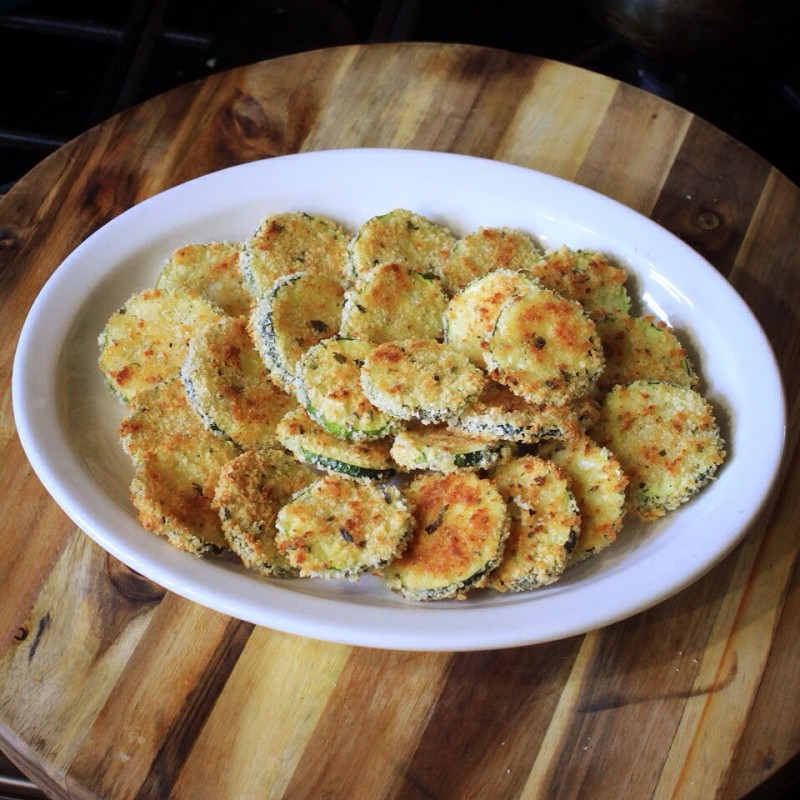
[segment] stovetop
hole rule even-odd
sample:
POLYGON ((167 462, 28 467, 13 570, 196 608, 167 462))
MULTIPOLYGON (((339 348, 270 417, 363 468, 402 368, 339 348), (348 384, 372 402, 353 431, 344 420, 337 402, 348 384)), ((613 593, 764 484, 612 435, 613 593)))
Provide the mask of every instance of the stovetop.
POLYGON ((325 0, 231 0, 203 4, 190 0, 70 0, 0 0, 0 63, 4 77, 3 102, 0 106, 0 193, 52 151, 96 123, 129 106, 182 83, 238 65, 313 48, 357 42, 416 40, 476 43, 545 56, 603 73, 662 95, 695 112, 748 145, 800 184, 800 60, 785 59, 761 66, 745 52, 740 61, 746 68, 692 76, 674 68, 660 69, 626 46, 590 12, 588 0, 495 0, 489 5, 480 0, 325 0))

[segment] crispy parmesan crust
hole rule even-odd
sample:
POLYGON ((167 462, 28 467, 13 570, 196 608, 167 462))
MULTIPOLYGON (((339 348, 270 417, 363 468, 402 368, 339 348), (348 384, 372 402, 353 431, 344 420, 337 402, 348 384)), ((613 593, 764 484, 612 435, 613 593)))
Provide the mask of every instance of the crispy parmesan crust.
POLYGON ((239 262, 242 244, 231 242, 214 242, 206 244, 188 244, 175 250, 165 264, 157 279, 156 288, 191 295, 202 295, 227 314, 233 317, 247 315, 251 312, 253 300, 251 294, 245 288, 239 262))
POLYGON ((581 527, 577 543, 570 556, 570 563, 575 563, 599 552, 614 542, 621 529, 626 509, 625 501, 628 479, 613 453, 586 435, 572 440, 560 442, 549 442, 540 449, 540 455, 548 459, 561 468, 567 476, 581 516, 581 527))
POLYGON ((319 343, 305 353, 298 363, 296 381, 298 397, 310 416, 326 430, 339 438, 355 441, 379 439, 391 434, 399 428, 399 422, 377 408, 367 399, 360 382, 361 368, 365 360, 376 347, 368 342, 350 339, 330 339, 319 343))
POLYGON ((471 434, 491 436, 503 440, 529 444, 550 438, 569 438, 581 432, 583 407, 535 405, 514 394, 504 386, 491 382, 482 394, 468 405, 450 425, 471 434))
POLYGON ((510 446, 492 437, 469 434, 443 427, 420 427, 403 430, 395 436, 390 452, 392 457, 399 466, 409 471, 425 469, 444 473, 462 470, 478 470, 487 468, 510 455, 511 451, 510 446))
POLYGON ((130 402, 138 392, 178 376, 191 340, 209 324, 219 321, 223 316, 222 312, 202 296, 152 289, 133 296, 110 318, 99 338, 100 353, 98 364, 112 390, 123 401, 130 402))
POLYGON ((445 286, 450 294, 457 294, 473 281, 497 270, 506 270, 517 271, 526 269, 539 260, 543 252, 530 235, 522 231, 505 228, 482 227, 457 241, 443 269, 443 279, 445 286))
POLYGON ((376 266, 386 263, 400 263, 422 274, 441 277, 444 264, 449 256, 456 239, 447 228, 407 209, 395 209, 387 213, 371 218, 364 223, 349 244, 349 261, 351 276, 355 278, 376 266))
POLYGON ((404 549, 411 524, 411 517, 406 503, 396 487, 361 483, 339 476, 328 475, 300 492, 278 513, 276 542, 278 549, 303 577, 338 577, 353 580, 367 570, 379 569, 404 549))
POLYGON ((504 501, 490 481, 478 477, 472 472, 441 475, 424 473, 415 479, 404 493, 413 511, 414 525, 411 540, 405 552, 384 569, 384 578, 390 588, 413 600, 464 599, 468 590, 485 586, 488 574, 499 561, 509 529, 509 522, 504 501))
POLYGON ((255 298, 259 298, 269 291, 277 279, 299 272, 323 272, 340 279, 344 279, 347 254, 347 236, 339 225, 332 220, 303 212, 286 212, 267 216, 253 235, 244 242, 240 263, 246 286, 255 298))
POLYGON ((304 352, 316 344, 335 335, 339 331, 344 300, 344 286, 338 278, 324 273, 299 272, 277 280, 270 289, 257 303, 250 318, 251 336, 274 383, 292 392, 297 363, 304 352))
POLYGON ((276 442, 276 427, 282 416, 297 405, 296 400, 272 383, 250 337, 246 318, 227 318, 209 326, 191 341, 181 374, 189 401, 202 418, 207 428, 244 448, 269 445, 276 442))
POLYGON ((492 472, 493 483, 507 503, 510 517, 510 533, 501 562, 489 576, 489 584, 499 591, 520 592, 553 583, 561 576, 575 547, 580 529, 581 517, 567 476, 557 465, 537 457, 528 455, 499 466, 492 472))
POLYGON ((562 246, 544 256, 530 268, 530 273, 540 281, 542 285, 555 291, 565 297, 579 302, 590 312, 602 313, 619 311, 625 313, 630 309, 630 298, 625 287, 627 276, 624 270, 611 264, 604 254, 593 251, 575 250, 562 246))
POLYGON ((461 292, 453 297, 448 304, 444 317, 445 341, 458 351, 464 353, 475 366, 486 368, 486 356, 487 342, 495 326, 500 309, 510 297, 527 292, 536 287, 536 283, 522 272, 503 269, 494 271, 474 280, 461 292))
POLYGON ((366 221, 351 240, 334 221, 301 212, 272 213, 244 243, 192 244, 176 249, 159 274, 157 288, 136 295, 109 320, 99 339, 101 368, 111 389, 129 406, 118 433, 134 467, 130 495, 143 526, 182 550, 201 556, 231 548, 247 569, 266 577, 318 577, 354 579, 370 571, 409 600, 463 599, 474 587, 515 593, 556 582, 566 568, 612 544, 628 512, 649 521, 679 507, 710 481, 726 457, 712 407, 694 389, 700 380, 675 332, 653 317, 631 317, 624 273, 602 254, 562 247, 543 256, 530 234, 506 228, 480 228, 457 241, 445 227, 402 208, 366 221))
POLYGON ((344 474, 356 478, 367 478, 375 480, 388 480, 394 474, 396 466, 390 455, 390 440, 364 441, 348 441, 335 436, 321 427, 302 409, 287 413, 278 425, 277 434, 281 444, 299 460, 325 471, 344 474))
POLYGON ((232 551, 238 555, 245 566, 265 576, 293 577, 299 574, 279 551, 275 542, 275 520, 280 509, 299 491, 312 483, 318 477, 314 471, 297 461, 281 449, 272 447, 247 451, 224 466, 217 485, 213 503, 218 512, 225 538, 232 551))
POLYGON ((530 402, 563 405, 590 392, 602 371, 604 364, 603 352, 594 323, 577 302, 563 298, 549 289, 535 288, 526 293, 512 296, 502 305, 488 343, 486 358, 490 376, 530 402))
POLYGON ((238 453, 235 447, 206 429, 200 418, 188 404, 181 380, 175 379, 139 394, 130 407, 128 415, 120 425, 120 435, 124 448, 133 461, 136 471, 131 487, 132 500, 140 515, 140 520, 145 528, 165 537, 176 547, 200 555, 222 548, 225 544, 219 520, 210 505, 220 469, 238 453))
POLYGON ((461 354, 450 347, 432 340, 408 340, 381 344, 374 349, 366 359, 362 368, 361 380, 365 395, 376 406, 388 414, 404 420, 419 420, 425 423, 443 422, 457 416, 464 407, 481 392, 486 382, 486 377, 461 354))
POLYGON ((599 421, 592 432, 596 439, 615 453, 629 478, 627 506, 630 511, 645 520, 655 519, 685 503, 712 479, 725 458, 724 446, 711 405, 697 392, 684 386, 654 381, 638 381, 614 387, 604 400, 599 421))
POLYGON ((342 316, 341 335, 377 343, 415 338, 441 339, 443 334, 442 316, 447 302, 438 279, 426 276, 400 263, 388 263, 378 265, 363 274, 352 288, 348 290, 342 316))
POLYGON ((598 382, 599 388, 607 390, 617 384, 624 384, 639 380, 656 380, 669 382, 693 388, 698 385, 698 377, 684 348, 673 330, 663 322, 651 316, 633 317, 620 312, 599 317, 595 321, 605 356, 605 368, 598 382))

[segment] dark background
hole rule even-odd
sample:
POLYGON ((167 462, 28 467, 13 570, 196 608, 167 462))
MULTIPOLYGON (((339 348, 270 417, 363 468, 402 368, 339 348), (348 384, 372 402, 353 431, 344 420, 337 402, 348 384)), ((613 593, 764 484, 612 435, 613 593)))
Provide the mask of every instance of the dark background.
POLYGON ((796 57, 800 14, 796 0, 762 0, 780 8, 781 22, 771 31, 754 30, 743 45, 738 41, 699 70, 650 60, 624 43, 590 10, 593 0, 307 0, 220 0, 203 3, 192 0, 0 0, 0 73, 3 85, 0 106, 0 192, 4 190, 55 148, 115 112, 179 84, 238 65, 303 50, 346 43, 408 40, 476 43, 544 56, 589 68, 655 92, 695 112, 748 145, 800 184, 800 58, 796 57))
MULTIPOLYGON (((597 14, 593 0, 250 0, 29 0, 0 0, 0 195, 55 149, 95 124, 125 108, 178 85, 235 66, 309 49, 351 43, 415 40, 474 43, 543 56, 591 69, 659 94, 696 113, 742 141, 800 185, 800 1, 761 0, 777 9, 779 24, 766 31, 757 27, 719 52, 698 54, 707 58, 657 58, 625 43, 597 14)), ((44 796, 0 755, 0 799, 44 796)), ((759 797, 774 799, 800 768, 790 764, 759 797)), ((796 787, 786 798, 800 796, 796 787)))

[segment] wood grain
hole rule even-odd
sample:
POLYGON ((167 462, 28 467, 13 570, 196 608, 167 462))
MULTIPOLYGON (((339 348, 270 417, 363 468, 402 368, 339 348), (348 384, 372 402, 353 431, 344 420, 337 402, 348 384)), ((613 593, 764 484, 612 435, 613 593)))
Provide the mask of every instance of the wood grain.
POLYGON ((760 787, 767 792, 800 766, 800 622, 798 410, 800 319, 800 189, 740 144, 674 105, 601 76, 545 60, 467 45, 390 44, 325 50, 254 64, 170 92, 108 121, 70 143, 30 173, 0 203, 0 414, 2 525, 0 548, 0 743, 53 798, 480 798, 741 798, 760 787), (9 397, 14 344, 28 308, 48 276, 79 242, 131 205, 172 185, 226 166, 291 152, 365 146, 421 148, 472 154, 517 163, 582 183, 649 215, 700 251, 739 290, 766 330, 783 373, 790 413, 782 481, 743 542, 706 576, 660 605, 602 630, 544 645, 479 653, 403 653, 322 643, 241 623, 172 595, 107 556, 64 517, 33 475, 16 437, 9 397))

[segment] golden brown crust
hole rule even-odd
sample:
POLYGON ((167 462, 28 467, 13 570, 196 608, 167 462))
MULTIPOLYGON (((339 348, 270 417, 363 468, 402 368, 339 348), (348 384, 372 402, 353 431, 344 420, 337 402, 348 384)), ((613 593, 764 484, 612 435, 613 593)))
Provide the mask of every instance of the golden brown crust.
POLYGON ((471 282, 497 269, 515 271, 527 269, 541 257, 542 251, 528 233, 503 227, 482 227, 457 241, 443 269, 443 281, 447 290, 452 294, 460 292, 471 282))
POLYGON ((405 492, 414 514, 414 528, 408 548, 384 570, 384 577, 391 588, 412 599, 425 600, 451 598, 464 599, 468 590, 486 585, 486 575, 497 563, 508 534, 508 519, 504 501, 490 481, 478 477, 473 473, 455 473, 440 475, 428 473, 416 477, 405 492))
POLYGON ((665 323, 652 316, 634 317, 619 312, 595 318, 595 322, 605 356, 605 368, 598 382, 599 387, 606 390, 617 384, 623 384, 638 380, 660 380, 694 388, 699 381, 686 351, 671 328, 665 323))
POLYGON ((297 494, 278 514, 276 542, 278 549, 299 572, 301 576, 334 577, 354 579, 367 570, 379 569, 405 547, 411 519, 406 503, 396 488, 358 482, 341 476, 327 475, 297 494))
POLYGON ((453 297, 448 304, 444 317, 445 331, 445 341, 460 352, 464 353, 475 366, 486 368, 486 351, 488 347, 487 341, 495 326, 500 309, 509 298, 517 294, 525 293, 536 287, 536 283, 522 272, 507 270, 496 270, 470 283, 463 291, 453 297))
POLYGON ((511 296, 502 306, 488 344, 487 361, 490 376, 530 402, 563 405, 589 393, 603 369, 604 359, 601 345, 593 322, 577 302, 564 298, 549 289, 535 288, 524 294, 511 296))
POLYGON ((615 386, 604 400, 599 421, 592 431, 593 436, 615 453, 629 478, 627 508, 645 520, 655 519, 685 503, 712 479, 726 456, 713 408, 700 394, 690 388, 662 382, 637 381, 630 384, 615 386))
POLYGON ((538 457, 528 455, 503 464, 493 470, 491 477, 494 484, 507 503, 511 522, 510 533, 501 562, 490 575, 489 584, 499 591, 524 591, 556 582, 565 569, 578 537, 581 519, 568 477, 559 467, 538 457))
POLYGON ((316 473, 279 448, 251 449, 225 465, 221 472, 215 492, 213 504, 218 511, 226 541, 247 567, 267 576, 287 577, 298 574, 279 551, 275 542, 275 520, 281 507, 287 503, 296 492, 311 484, 317 477, 316 473))
POLYGON ((220 469, 238 453, 234 446, 207 430, 189 404, 180 379, 174 379, 137 395, 120 427, 123 446, 133 461, 136 471, 131 487, 132 501, 138 510, 143 527, 167 538, 175 547, 198 554, 203 554, 225 546, 219 519, 210 506, 220 469))
POLYGON ((444 227, 425 217, 406 209, 399 208, 367 220, 349 244, 349 256, 351 273, 354 278, 380 264, 393 262, 402 264, 420 273, 441 277, 443 266, 455 242, 455 237, 444 227))
POLYGON ((374 267, 362 275, 354 287, 348 290, 342 316, 341 335, 377 343, 414 338, 440 339, 443 334, 442 316, 447 302, 438 280, 424 276, 403 264, 391 262, 374 267))
POLYGON ((134 295, 110 318, 99 338, 100 352, 98 364, 112 390, 125 402, 130 402, 138 392, 178 376, 191 339, 208 325, 223 318, 222 312, 202 296, 152 289, 134 295))
POLYGON ((565 297, 579 302, 591 313, 619 312, 628 312, 631 303, 625 285, 627 274, 622 268, 612 265, 605 255, 596 251, 576 250, 563 246, 548 253, 530 268, 531 275, 538 279, 542 285, 555 291, 565 297))
POLYGON ((575 497, 581 517, 581 528, 577 543, 570 557, 570 563, 574 563, 599 552, 615 541, 622 526, 625 513, 625 495, 628 479, 614 454, 588 436, 582 436, 568 441, 547 443, 540 450, 540 455, 550 460, 562 469, 570 481, 570 487, 575 497))
POLYGON ((156 289, 204 296, 225 313, 234 316, 249 315, 253 301, 251 294, 246 290, 239 263, 241 248, 240 243, 224 242, 213 242, 204 244, 188 244, 175 250, 165 264, 157 278, 156 289))
POLYGON ((227 318, 209 326, 192 341, 181 373, 189 400, 202 417, 209 429, 226 437, 242 448, 265 446, 276 442, 276 427, 281 418, 290 410, 298 406, 296 400, 276 386, 271 380, 250 336, 247 320, 243 318, 227 318))
POLYGON ((425 423, 443 422, 456 417, 469 401, 479 395, 486 382, 484 374, 471 364, 465 356, 447 345, 431 340, 407 340, 378 345, 365 360, 361 375, 362 386, 366 395, 371 402, 386 413, 405 420, 418 419, 425 423))
POLYGON ((245 241, 241 258, 241 268, 248 289, 256 299, 269 291, 277 279, 302 271, 314 273, 324 272, 340 279, 345 277, 347 253, 347 237, 338 223, 327 218, 302 212, 285 212, 267 216, 253 235, 245 241))

